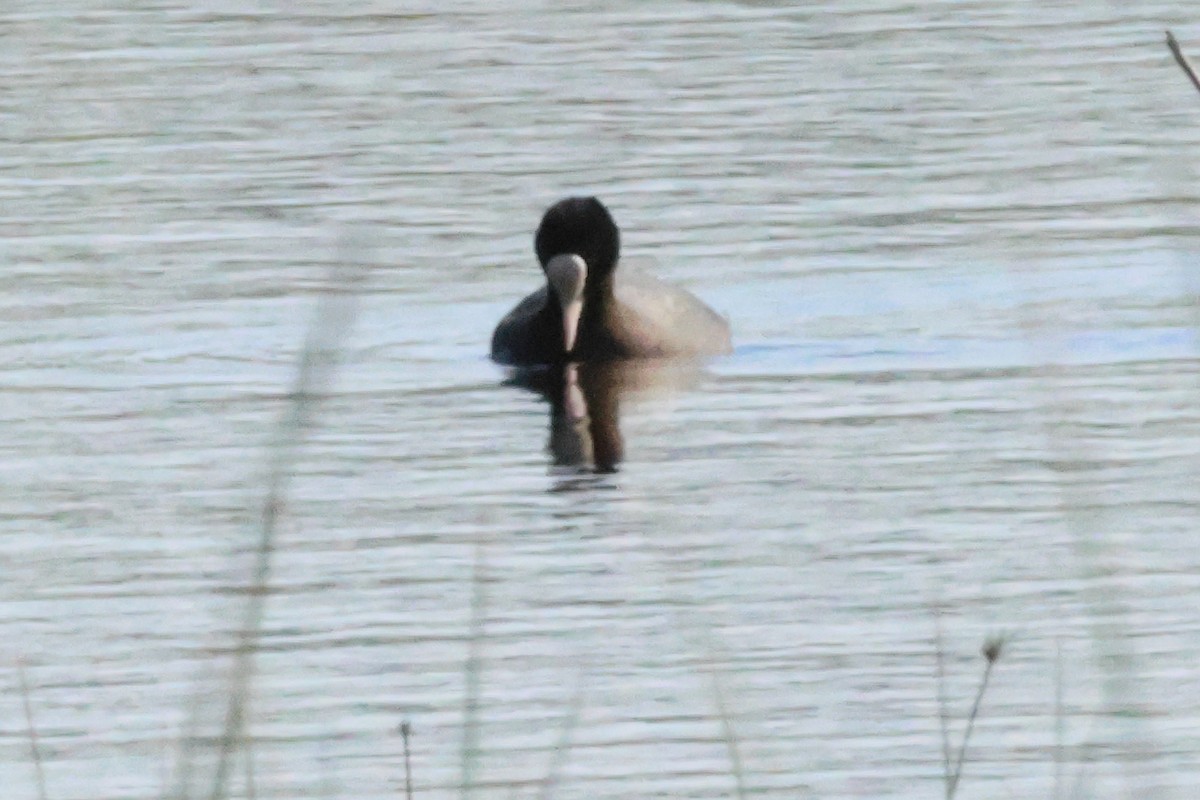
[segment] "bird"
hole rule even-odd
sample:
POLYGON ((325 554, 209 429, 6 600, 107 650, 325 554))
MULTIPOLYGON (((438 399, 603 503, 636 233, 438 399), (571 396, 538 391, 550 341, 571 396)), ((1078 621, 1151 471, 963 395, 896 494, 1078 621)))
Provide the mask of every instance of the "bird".
POLYGON ((535 252, 546 278, 546 284, 521 300, 497 325, 491 341, 491 358, 501 364, 518 368, 572 363, 638 359, 716 356, 732 351, 729 322, 687 290, 634 270, 618 269, 621 233, 607 208, 596 197, 568 197, 553 204, 545 213, 534 237, 535 252))

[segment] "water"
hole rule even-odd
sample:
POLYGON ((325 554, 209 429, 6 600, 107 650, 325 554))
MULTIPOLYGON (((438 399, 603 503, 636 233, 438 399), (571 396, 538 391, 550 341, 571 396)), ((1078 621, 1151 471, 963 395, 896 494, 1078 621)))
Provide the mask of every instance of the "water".
MULTIPOLYGON (((159 797, 189 717, 208 732, 220 714, 230 633, 238 626, 273 438, 316 299, 334 263, 372 264, 337 380, 297 461, 281 526, 251 712, 258 797, 397 797, 404 779, 398 723, 412 721, 416 789, 423 798, 457 793, 467 682, 478 678, 478 796, 533 796, 566 729, 570 742, 553 797, 731 797, 735 784, 722 716, 735 732, 746 788, 765 797, 938 797, 942 791, 933 609, 940 606, 953 746, 979 681, 985 637, 1011 635, 984 700, 960 796, 1054 796, 1056 727, 1061 729, 1063 790, 1079 782, 1087 796, 1182 797, 1200 781, 1200 626, 1195 622, 1200 418, 1197 414, 1195 95, 1161 43, 1167 25, 1199 56, 1200 27, 1181 4, 902 3, 856 0, 831 8, 663 0, 604 11, 588 3, 356 4, 209 3, 204 7, 10 3, 3 13, 0 161, 0 374, 3 681, 0 781, 12 798, 36 793, 13 662, 24 658, 52 799, 159 797), (627 259, 686 285, 732 319, 737 352, 670 386, 639 385, 617 397, 605 431, 621 435, 616 472, 571 468, 595 443, 553 423, 550 405, 485 360, 492 324, 538 280, 530 240, 540 212, 560 195, 598 193, 622 225, 627 259), (477 673, 468 668, 473 604, 482 614, 477 673)), ((212 759, 195 755, 201 785, 212 759)))

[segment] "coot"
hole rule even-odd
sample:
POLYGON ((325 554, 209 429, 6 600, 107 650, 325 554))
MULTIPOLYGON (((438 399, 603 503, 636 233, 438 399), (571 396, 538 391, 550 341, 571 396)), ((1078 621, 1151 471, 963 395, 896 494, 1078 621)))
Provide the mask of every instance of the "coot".
POLYGON ((491 357, 499 363, 515 366, 533 366, 567 362, 644 358, 696 357, 727 353, 731 348, 728 322, 686 290, 635 271, 618 270, 619 231, 606 207, 594 197, 570 197, 557 202, 547 210, 535 235, 535 250, 548 283, 522 300, 499 323, 492 338, 491 357))

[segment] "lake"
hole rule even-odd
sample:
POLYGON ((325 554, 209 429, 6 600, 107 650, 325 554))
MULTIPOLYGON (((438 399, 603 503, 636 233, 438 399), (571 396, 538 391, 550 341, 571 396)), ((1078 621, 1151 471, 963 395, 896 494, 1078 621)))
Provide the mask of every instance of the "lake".
POLYGON ((413 786, 420 797, 719 798, 754 797, 928 798, 945 796, 939 692, 954 756, 984 671, 988 637, 1006 637, 981 702, 958 797, 1187 797, 1200 782, 1200 548, 1200 467, 1197 138, 1200 99, 1162 43, 1167 26, 1200 58, 1200 18, 1188 4, 850 1, 838 4, 658 0, 642 3, 364 3, 48 4, 17 0, 0 13, 0 252, 5 274, 0 300, 0 635, 0 781, 10 798, 39 796, 22 695, 32 710, 49 799, 153 798, 180 784, 207 798, 260 524, 272 473, 290 477, 282 496, 247 714, 253 765, 236 757, 231 796, 395 798, 404 794, 403 722, 410 722, 413 786), (544 208, 571 193, 600 196, 621 225, 624 260, 686 286, 731 320, 736 352, 690 372, 652 369, 585 399, 592 427, 564 420, 557 398, 517 385, 486 357, 494 323, 541 280, 531 238, 544 208), (303 344, 330 281, 354 308, 324 342, 338 359, 306 432, 283 428, 303 344))

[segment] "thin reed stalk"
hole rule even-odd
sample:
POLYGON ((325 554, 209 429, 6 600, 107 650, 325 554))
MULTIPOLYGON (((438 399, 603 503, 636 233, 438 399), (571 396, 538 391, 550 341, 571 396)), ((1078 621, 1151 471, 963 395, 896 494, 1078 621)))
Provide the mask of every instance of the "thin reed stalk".
POLYGON ((951 783, 950 760, 951 754, 949 734, 948 704, 946 696, 945 661, 944 635, 941 618, 941 610, 936 605, 933 609, 935 625, 935 649, 938 711, 940 730, 943 770, 943 778, 946 791, 946 797, 949 798, 951 783))
MULTIPOLYGON (((277 528, 285 507, 294 465, 301 447, 311 427, 319 394, 330 386, 341 344, 348 332, 356 313, 355 287, 363 274, 361 268, 346 267, 335 268, 326 292, 321 296, 304 344, 285 412, 276 428, 269 450, 266 495, 261 509, 252 575, 246 592, 248 599, 238 631, 223 726, 219 741, 217 764, 209 795, 210 800, 222 800, 226 797, 236 749, 240 746, 246 749, 247 769, 253 770, 244 735, 250 700, 250 690, 255 674, 255 663, 276 545, 277 528)), ((247 791, 253 794, 253 779, 247 776, 247 791)), ((352 263, 339 257, 340 264, 352 263)))
POLYGON ((256 800, 256 792, 255 771, 253 750, 249 747, 244 747, 244 777, 247 800, 256 800))
POLYGON ((745 800, 746 795, 744 767, 739 748, 737 736, 725 698, 719 674, 710 656, 708 667, 712 693, 722 731, 722 735, 730 765, 730 770, 735 782, 735 794, 738 800, 745 800))
POLYGON ((1054 796, 1055 800, 1061 800, 1064 775, 1065 755, 1065 749, 1064 671, 1061 640, 1056 639, 1055 676, 1055 732, 1054 763, 1055 771, 1054 796))
POLYGON ((468 800, 475 789, 479 754, 480 723, 479 716, 483 649, 487 603, 485 549, 483 542, 476 542, 472 581, 471 614, 468 643, 468 651, 465 669, 464 723, 460 755, 461 769, 460 798, 468 800))
POLYGON ((31 694, 28 683, 23 659, 17 658, 16 665, 26 723, 27 731, 39 800, 46 800, 47 794, 44 768, 38 734, 33 714, 31 694))
POLYGON ((540 785, 538 796, 540 800, 551 800, 554 790, 561 782, 561 774, 570 751, 571 738, 580 718, 583 704, 585 682, 587 670, 582 668, 577 675, 575 688, 569 705, 559 729, 559 735, 552 752, 550 761, 540 785))

